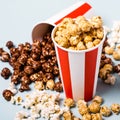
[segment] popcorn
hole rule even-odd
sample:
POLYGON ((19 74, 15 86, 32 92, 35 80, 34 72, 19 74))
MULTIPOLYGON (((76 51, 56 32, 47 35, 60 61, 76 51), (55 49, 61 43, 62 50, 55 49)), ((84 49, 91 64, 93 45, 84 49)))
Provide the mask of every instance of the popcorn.
POLYGON ((96 102, 94 102, 90 103, 90 105, 88 107, 89 111, 93 113, 98 113, 100 110, 100 104, 96 102))
POLYGON ((110 54, 111 55, 112 53, 113 58, 116 60, 120 60, 120 52, 118 51, 119 47, 118 47, 120 43, 120 21, 114 21, 113 25, 111 29, 111 32, 108 38, 108 42, 109 46, 107 46, 107 49, 106 47, 105 49, 105 53, 110 54), (108 48, 109 47, 109 49, 108 48))
POLYGON ((16 113, 15 120, 21 120, 28 117, 29 115, 27 112, 23 111, 18 111, 20 112, 16 113))
POLYGON ((62 22, 57 26, 54 37, 55 41, 61 46, 68 49, 77 50, 83 50, 91 48, 99 44, 102 39, 104 35, 103 28, 103 24, 102 20, 100 16, 94 16, 89 20, 88 20, 83 16, 79 16, 75 19, 69 18, 64 18, 62 22), (97 41, 94 40, 98 39, 97 40, 97 41))
POLYGON ((115 103, 111 105, 111 109, 117 116, 120 112, 120 105, 116 103, 115 103))
MULTIPOLYGON (((66 108, 62 109, 64 108, 61 109, 59 103, 60 97, 60 93, 52 94, 48 93, 44 91, 41 91, 37 90, 35 91, 30 94, 26 95, 26 99, 22 102, 22 106, 26 109, 30 108, 29 109, 29 117, 28 115, 25 119, 27 118, 31 120, 33 119, 33 120, 38 118, 40 117, 51 120, 59 120, 60 116, 63 114, 63 110, 64 112, 66 108)), ((18 100, 20 99, 18 96, 18 100)), ((14 103, 14 99, 12 99, 13 101, 14 103)))
POLYGON ((68 107, 73 107, 75 105, 74 100, 70 98, 66 98, 64 101, 64 105, 68 107))
POLYGON ((11 99, 11 103, 14 104, 21 105, 23 101, 22 97, 18 96, 12 96, 11 99))
POLYGON ((18 91, 14 83, 12 82, 10 82, 8 89, 9 90, 14 94, 17 94, 18 91))
POLYGON ((37 90, 44 90, 45 86, 44 87, 43 81, 35 81, 34 88, 37 90))
POLYGON ((100 109, 100 112, 102 115, 107 117, 111 115, 112 112, 111 111, 108 107, 104 105, 104 107, 103 105, 100 109))

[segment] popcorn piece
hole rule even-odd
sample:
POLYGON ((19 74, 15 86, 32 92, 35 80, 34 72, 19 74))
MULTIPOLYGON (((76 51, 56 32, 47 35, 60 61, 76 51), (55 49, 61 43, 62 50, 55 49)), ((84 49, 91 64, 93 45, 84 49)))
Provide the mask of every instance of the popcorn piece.
POLYGON ((116 81, 116 77, 114 75, 110 74, 108 74, 107 77, 108 78, 103 81, 106 83, 112 85, 114 85, 116 81))
POLYGON ((91 114, 89 113, 85 114, 84 114, 82 118, 82 120, 91 120, 92 118, 91 114))
POLYGON ((16 101, 16 104, 20 105, 21 104, 23 100, 22 97, 18 96, 14 99, 16 99, 15 103, 16 101))
POLYGON ((86 35, 88 36, 85 36, 84 41, 85 43, 92 42, 92 37, 90 35, 86 35))
POLYGON ((74 100, 70 98, 66 98, 64 101, 64 105, 68 107, 72 107, 75 106, 74 100))
POLYGON ((88 49, 94 47, 94 46, 93 42, 89 42, 87 43, 86 44, 86 48, 88 49))
POLYGON ((46 84, 46 88, 52 90, 54 89, 55 83, 53 79, 49 79, 51 80, 48 80, 46 84))
POLYGON ((114 50, 114 48, 112 47, 107 46, 103 49, 105 49, 105 53, 111 55, 113 54, 114 50))
POLYGON ((98 103, 98 104, 102 104, 103 100, 102 97, 98 96, 95 96, 92 101, 98 103))
POLYGON ((99 39, 95 39, 93 42, 94 46, 98 45, 99 44, 101 40, 99 39))
POLYGON ((81 115, 83 115, 89 112, 88 109, 87 103, 83 100, 79 99, 81 100, 78 100, 77 104, 78 106, 78 110, 81 115))
POLYGON ((102 115, 99 113, 95 113, 97 114, 91 114, 92 118, 92 120, 102 120, 102 115))
POLYGON ((44 90, 45 87, 44 86, 43 81, 35 81, 34 88, 37 90, 44 90))
POLYGON ((77 47, 77 50, 85 50, 86 48, 83 42, 80 41, 77 45, 76 49, 77 47))
POLYGON ((116 50, 118 51, 114 51, 113 54, 113 58, 116 60, 120 60, 120 50, 116 50))
POLYGON ((93 102, 89 104, 91 105, 88 106, 88 108, 91 113, 98 113, 100 110, 100 104, 96 103, 97 102, 93 102))
POLYGON ((101 17, 99 16, 93 16, 90 21, 92 24, 94 28, 100 28, 102 26, 103 22, 101 17))
POLYGON ((16 113, 15 120, 21 120, 28 117, 29 115, 27 112, 23 111, 18 111, 20 112, 16 113))
POLYGON ((115 103, 111 105, 111 109, 114 113, 118 115, 120 112, 120 105, 115 103))
POLYGON ((106 106, 102 106, 100 109, 101 116, 102 115, 106 117, 110 116, 111 114, 111 110, 106 106))
POLYGON ((15 93, 16 95, 18 91, 14 83, 12 82, 10 82, 8 89, 9 90, 15 95, 15 93))
POLYGON ((110 74, 112 72, 113 68, 114 67, 110 64, 106 64, 103 66, 104 67, 100 69, 99 72, 99 77, 103 80, 107 79, 107 74, 110 74))
POLYGON ((73 120, 73 116, 71 112, 69 111, 65 112, 64 111, 63 116, 64 120, 73 120))

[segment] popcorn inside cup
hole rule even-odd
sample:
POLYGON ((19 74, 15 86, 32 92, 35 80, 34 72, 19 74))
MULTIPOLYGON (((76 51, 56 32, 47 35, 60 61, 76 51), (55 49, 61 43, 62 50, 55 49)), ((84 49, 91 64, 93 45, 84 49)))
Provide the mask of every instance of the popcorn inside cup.
POLYGON ((69 18, 64 18, 60 24, 54 29, 56 29, 54 35, 54 39, 58 45, 60 45, 62 47, 73 50, 84 50, 89 49, 99 44, 103 38, 104 34, 103 23, 102 18, 99 16, 94 16, 90 19, 86 19, 84 16, 79 16, 75 19, 69 18))

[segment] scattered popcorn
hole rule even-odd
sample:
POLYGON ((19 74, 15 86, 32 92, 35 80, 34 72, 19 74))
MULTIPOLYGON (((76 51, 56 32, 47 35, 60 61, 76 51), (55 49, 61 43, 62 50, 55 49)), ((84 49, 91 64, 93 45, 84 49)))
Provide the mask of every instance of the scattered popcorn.
POLYGON ((103 81, 106 83, 112 85, 114 85, 116 81, 116 77, 114 75, 110 74, 108 74, 107 77, 108 78, 103 81))
POLYGON ((110 116, 112 112, 111 111, 108 107, 104 105, 104 107, 103 105, 100 109, 101 116, 102 115, 106 117, 110 116))
POLYGON ((89 104, 88 108, 91 113, 98 113, 100 110, 100 104, 96 102, 93 102, 89 104))
POLYGON ((74 100, 70 98, 66 98, 64 101, 64 105, 70 107, 76 106, 75 105, 74 100))
POLYGON ((112 55, 114 51, 114 48, 109 46, 107 46, 103 49, 105 49, 105 53, 109 55, 112 55))
POLYGON ((44 90, 45 86, 44 87, 43 81, 35 81, 34 88, 37 90, 44 90))
POLYGON ((113 58, 116 60, 120 60, 120 50, 117 50, 113 52, 113 58))
POLYGON ((120 112, 120 105, 115 103, 111 105, 111 109, 115 114, 119 114, 120 112))
POLYGON ((21 105, 23 101, 22 97, 18 96, 12 96, 11 99, 11 103, 14 104, 21 105))
POLYGON ((51 120, 59 120, 60 116, 64 113, 63 112, 70 110, 68 108, 64 107, 65 108, 60 108, 59 102, 60 100, 60 93, 52 94, 48 93, 44 91, 37 91, 39 90, 35 91, 30 94, 26 95, 26 99, 22 102, 22 106, 26 109, 28 109, 29 107, 30 112, 29 110, 30 117, 37 119, 40 117, 51 120))
POLYGON ((82 120, 91 120, 92 118, 91 114, 89 113, 85 114, 84 114, 82 118, 82 120))
POLYGON ((97 114, 91 114, 92 118, 92 120, 103 120, 102 117, 103 116, 99 113, 95 113, 97 114))
POLYGON ((91 101, 98 103, 98 104, 102 104, 103 100, 102 97, 98 96, 94 96, 93 100, 91 101))
POLYGON ((85 102, 85 101, 80 99, 79 101, 78 99, 77 106, 78 104, 78 109, 79 113, 83 116, 83 115, 88 113, 89 112, 88 109, 87 102, 85 102))

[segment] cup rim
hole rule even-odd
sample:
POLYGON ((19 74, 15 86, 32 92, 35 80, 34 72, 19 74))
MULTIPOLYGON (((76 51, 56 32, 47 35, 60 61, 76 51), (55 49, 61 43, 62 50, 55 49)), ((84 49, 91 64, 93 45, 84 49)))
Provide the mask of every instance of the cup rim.
POLYGON ((55 45, 59 48, 65 51, 69 52, 78 53, 82 53, 91 51, 97 48, 102 44, 104 43, 102 42, 104 42, 106 38, 107 32, 105 28, 105 26, 103 26, 104 35, 103 38, 99 44, 91 48, 83 50, 74 50, 65 48, 61 46, 55 41, 54 36, 55 33, 58 26, 57 24, 53 29, 51 35, 52 40, 55 45))

